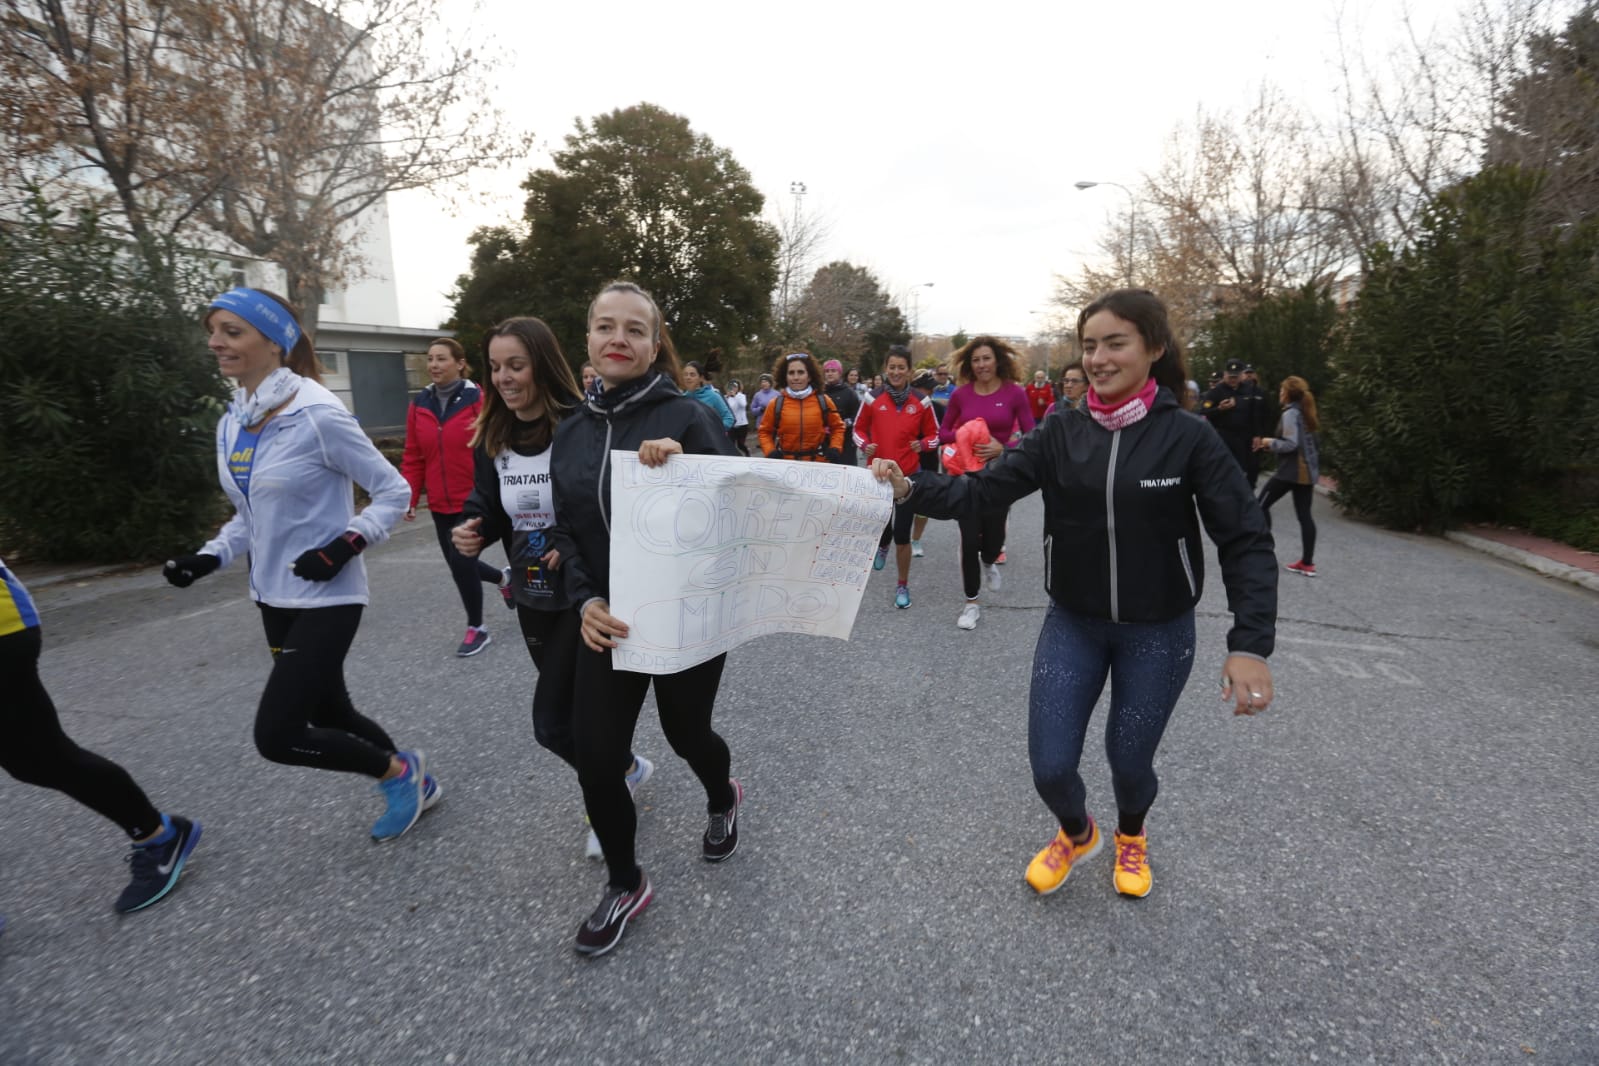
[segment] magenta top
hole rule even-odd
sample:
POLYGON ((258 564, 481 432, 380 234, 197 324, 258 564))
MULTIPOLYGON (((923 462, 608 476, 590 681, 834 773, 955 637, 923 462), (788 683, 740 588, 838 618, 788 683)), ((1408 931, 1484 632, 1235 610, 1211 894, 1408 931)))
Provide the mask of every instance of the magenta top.
POLYGON ((996 391, 986 396, 978 394, 970 382, 954 390, 940 425, 940 440, 944 443, 954 443, 959 426, 976 418, 983 418, 988 424, 992 438, 1009 447, 1014 445, 1013 435, 1025 434, 1036 427, 1029 401, 1023 386, 1003 381, 996 391))

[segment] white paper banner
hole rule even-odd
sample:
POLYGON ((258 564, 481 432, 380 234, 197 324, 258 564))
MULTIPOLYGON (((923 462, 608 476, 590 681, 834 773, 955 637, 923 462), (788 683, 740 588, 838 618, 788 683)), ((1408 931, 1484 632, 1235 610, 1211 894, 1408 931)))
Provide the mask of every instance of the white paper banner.
POLYGON ((629 625, 630 633, 612 653, 615 668, 651 674, 677 673, 756 637, 781 632, 849 638, 881 533, 892 512, 891 488, 862 468, 796 461, 677 455, 653 470, 640 465, 635 452, 611 452, 611 613, 629 625))

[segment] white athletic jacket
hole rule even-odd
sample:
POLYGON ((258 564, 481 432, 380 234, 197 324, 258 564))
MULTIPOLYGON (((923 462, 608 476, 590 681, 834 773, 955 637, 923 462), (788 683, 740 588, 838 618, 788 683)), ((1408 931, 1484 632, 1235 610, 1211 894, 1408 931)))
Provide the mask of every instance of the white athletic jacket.
POLYGON ((293 559, 309 549, 319 548, 350 529, 362 535, 370 546, 384 540, 407 509, 411 489, 395 468, 385 459, 337 397, 315 381, 306 378, 289 404, 266 424, 257 443, 248 498, 240 491, 228 467, 229 453, 239 429, 231 412, 224 415, 216 432, 218 478, 236 513, 199 552, 219 557, 224 568, 246 550, 249 555, 251 595, 256 601, 280 608, 305 608, 369 602, 363 559, 358 555, 330 582, 313 582, 292 574, 293 559), (359 515, 355 514, 352 482, 362 485, 372 501, 359 515))

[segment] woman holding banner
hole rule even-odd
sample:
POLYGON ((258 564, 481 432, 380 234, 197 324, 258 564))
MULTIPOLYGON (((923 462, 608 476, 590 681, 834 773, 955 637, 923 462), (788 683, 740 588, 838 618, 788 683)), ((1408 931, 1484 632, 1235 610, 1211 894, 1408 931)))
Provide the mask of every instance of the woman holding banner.
MULTIPOLYGON (((550 491, 551 446, 556 426, 577 409, 582 397, 553 332, 537 317, 514 317, 494 326, 485 340, 492 389, 483 403, 471 441, 474 461, 473 487, 451 535, 455 549, 468 559, 477 559, 488 540, 500 540, 510 563, 509 587, 527 650, 539 674, 531 700, 534 738, 543 747, 577 769, 572 719, 579 623, 571 602, 565 597, 558 572, 560 559, 549 538, 558 517, 550 491)), ((630 792, 635 794, 654 771, 650 760, 634 756, 626 778, 630 792)), ((602 857, 599 840, 590 829, 586 854, 595 859, 602 857)))
POLYGON ((633 734, 645 697, 653 681, 662 729, 674 751, 686 760, 706 791, 709 818, 702 842, 703 859, 718 863, 733 854, 738 842, 737 816, 743 790, 729 775, 731 759, 726 743, 710 727, 725 654, 674 674, 655 676, 618 670, 611 656, 618 637, 627 637, 628 625, 610 614, 610 451, 636 449, 643 466, 662 466, 673 454, 736 454, 720 422, 704 404, 682 394, 677 357, 654 299, 635 283, 613 281, 595 297, 588 314, 588 355, 598 370, 601 388, 555 431, 551 472, 559 523, 556 545, 561 552, 566 594, 578 605, 582 645, 577 654, 575 735, 578 771, 589 816, 603 849, 609 880, 599 905, 578 930, 575 947, 582 955, 597 956, 616 946, 629 922, 652 901, 652 884, 635 860, 636 813, 626 782, 633 734))

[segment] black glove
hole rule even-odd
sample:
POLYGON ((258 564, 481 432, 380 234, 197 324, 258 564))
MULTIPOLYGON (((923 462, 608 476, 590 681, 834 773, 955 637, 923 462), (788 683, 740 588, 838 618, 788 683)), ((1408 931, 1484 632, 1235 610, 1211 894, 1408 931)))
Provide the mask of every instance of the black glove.
POLYGON ((333 579, 352 558, 365 548, 367 541, 359 534, 352 531, 344 534, 320 548, 308 550, 296 558, 292 566, 293 573, 302 579, 314 581, 328 581, 333 579))
POLYGON ((166 562, 162 572, 166 580, 175 587, 186 588, 195 581, 208 575, 220 567, 221 562, 218 557, 208 554, 187 554, 166 562))
POLYGON ((822 449, 822 456, 827 463, 838 464, 842 463, 843 455, 841 449, 829 448, 822 449))

